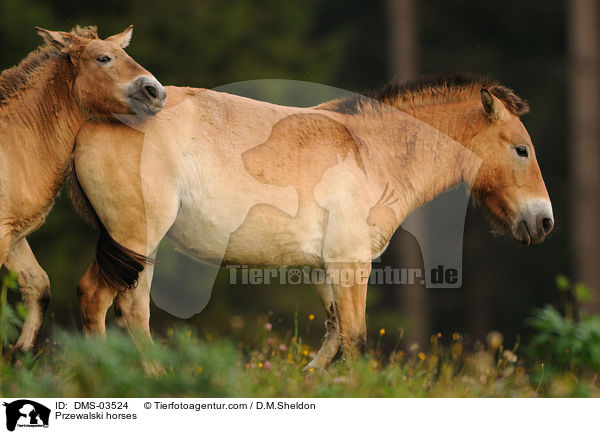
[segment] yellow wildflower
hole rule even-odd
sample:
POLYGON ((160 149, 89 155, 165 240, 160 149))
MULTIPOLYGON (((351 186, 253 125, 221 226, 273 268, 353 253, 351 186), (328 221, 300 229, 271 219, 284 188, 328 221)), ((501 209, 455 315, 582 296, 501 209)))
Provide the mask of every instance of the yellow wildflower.
POLYGON ((502 345, 503 341, 503 337, 501 333, 497 331, 492 331, 487 334, 486 339, 487 342, 490 348, 494 350, 498 348, 502 345))

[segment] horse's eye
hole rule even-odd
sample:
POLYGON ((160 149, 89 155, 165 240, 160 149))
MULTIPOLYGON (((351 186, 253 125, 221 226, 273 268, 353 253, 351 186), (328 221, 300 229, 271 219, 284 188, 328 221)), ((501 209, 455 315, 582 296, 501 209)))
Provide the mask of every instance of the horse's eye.
POLYGON ((523 146, 517 146, 516 145, 515 150, 518 156, 526 158, 527 156, 528 158, 528 152, 527 147, 523 146))
POLYGON ((106 63, 110 62, 111 58, 109 56, 105 55, 102 55, 96 58, 97 62, 102 63, 106 63))

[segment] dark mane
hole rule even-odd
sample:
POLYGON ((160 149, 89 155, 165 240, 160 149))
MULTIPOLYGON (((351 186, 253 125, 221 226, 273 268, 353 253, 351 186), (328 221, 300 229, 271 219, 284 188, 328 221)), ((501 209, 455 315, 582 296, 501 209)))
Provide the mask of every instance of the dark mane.
MULTIPOLYGON (((57 49, 51 46, 44 45, 33 51, 17 65, 4 71, 0 75, 0 105, 5 102, 19 91, 27 86, 30 78, 46 64, 49 60, 58 58, 61 59, 66 59, 67 55, 61 52, 57 49)), ((90 39, 98 39, 96 26, 84 27, 76 26, 71 32, 80 37, 90 39)))
POLYGON ((528 104, 514 93, 511 89, 502 86, 496 81, 488 77, 463 74, 441 75, 428 76, 418 80, 403 82, 394 81, 377 90, 368 92, 363 95, 330 101, 315 107, 320 109, 333 111, 344 114, 358 114, 367 111, 380 111, 387 106, 392 106, 396 108, 417 108, 435 104, 462 101, 475 96, 479 97, 480 89, 485 88, 498 98, 503 101, 509 111, 518 116, 525 114, 530 110, 528 104))

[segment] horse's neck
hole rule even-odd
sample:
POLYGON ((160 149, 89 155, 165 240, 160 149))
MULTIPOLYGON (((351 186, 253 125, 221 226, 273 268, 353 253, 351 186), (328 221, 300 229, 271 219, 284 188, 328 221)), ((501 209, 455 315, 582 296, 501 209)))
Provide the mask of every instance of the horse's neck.
POLYGON ((399 199, 390 207, 394 208, 401 221, 414 210, 455 186, 463 182, 472 183, 481 159, 463 145, 475 134, 478 122, 470 122, 464 113, 458 111, 444 112, 441 106, 438 113, 435 109, 411 112, 413 113, 394 110, 386 113, 375 113, 362 117, 355 117, 349 121, 351 131, 365 146, 361 154, 366 154, 363 158, 369 162, 369 175, 381 189, 387 184, 394 192, 393 197, 399 199))
POLYGON ((0 139, 0 152, 17 161, 26 162, 20 167, 14 167, 10 169, 26 171, 26 175, 33 175, 32 184, 57 183, 72 153, 75 135, 83 123, 84 118, 71 93, 74 76, 72 63, 57 59, 51 59, 30 78, 26 88, 19 91, 0 106, 0 127, 3 133, 0 139))

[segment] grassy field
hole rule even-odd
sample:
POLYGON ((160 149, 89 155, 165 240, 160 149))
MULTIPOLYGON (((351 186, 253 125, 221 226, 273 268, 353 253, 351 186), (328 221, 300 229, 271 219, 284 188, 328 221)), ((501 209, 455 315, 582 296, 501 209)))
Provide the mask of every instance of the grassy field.
MULTIPOLYGON (((15 341, 27 311, 22 304, 11 306, 7 301, 7 292, 17 287, 14 275, 5 275, 0 286, 0 374, 0 394, 5 397, 156 397, 175 396, 198 397, 539 397, 600 397, 600 318, 583 314, 574 315, 571 307, 564 316, 551 306, 537 310, 528 322, 534 332, 526 347, 517 343, 508 348, 504 346, 502 334, 490 332, 484 343, 467 344, 459 333, 431 335, 428 348, 421 350, 416 345, 402 351, 402 345, 383 351, 380 345, 387 332, 380 329, 377 337, 370 336, 370 349, 365 356, 357 360, 339 359, 324 371, 303 372, 303 368, 318 350, 304 343, 297 317, 292 330, 275 330, 267 317, 255 331, 252 339, 236 341, 206 333, 200 336, 190 329, 170 329, 153 344, 143 340, 135 340, 117 330, 109 330, 106 338, 84 338, 80 334, 57 332, 34 352, 11 354, 10 343, 15 341)), ((588 297, 588 290, 561 277, 556 281, 560 291, 571 291, 577 299, 588 297)), ((315 318, 312 314, 301 322, 306 335, 315 318)))
POLYGON ((374 349, 363 359, 352 361, 339 360, 322 372, 302 372, 303 367, 315 350, 302 344, 301 339, 293 337, 284 342, 271 332, 266 332, 261 344, 252 350, 240 349, 234 342, 212 339, 210 335, 198 337, 190 330, 169 330, 166 337, 157 341, 155 345, 135 346, 129 336, 113 330, 109 332, 107 340, 82 338, 71 334, 58 334, 55 342, 48 342, 41 353, 21 355, 9 362, 5 360, 1 366, 0 391, 3 396, 36 397, 139 397, 176 396, 199 397, 525 397, 548 396, 600 396, 597 376, 592 372, 550 371, 540 363, 529 363, 518 355, 518 350, 506 350, 491 336, 488 344, 471 352, 464 351, 461 336, 433 336, 430 351, 407 353, 400 351, 385 355, 374 349))

